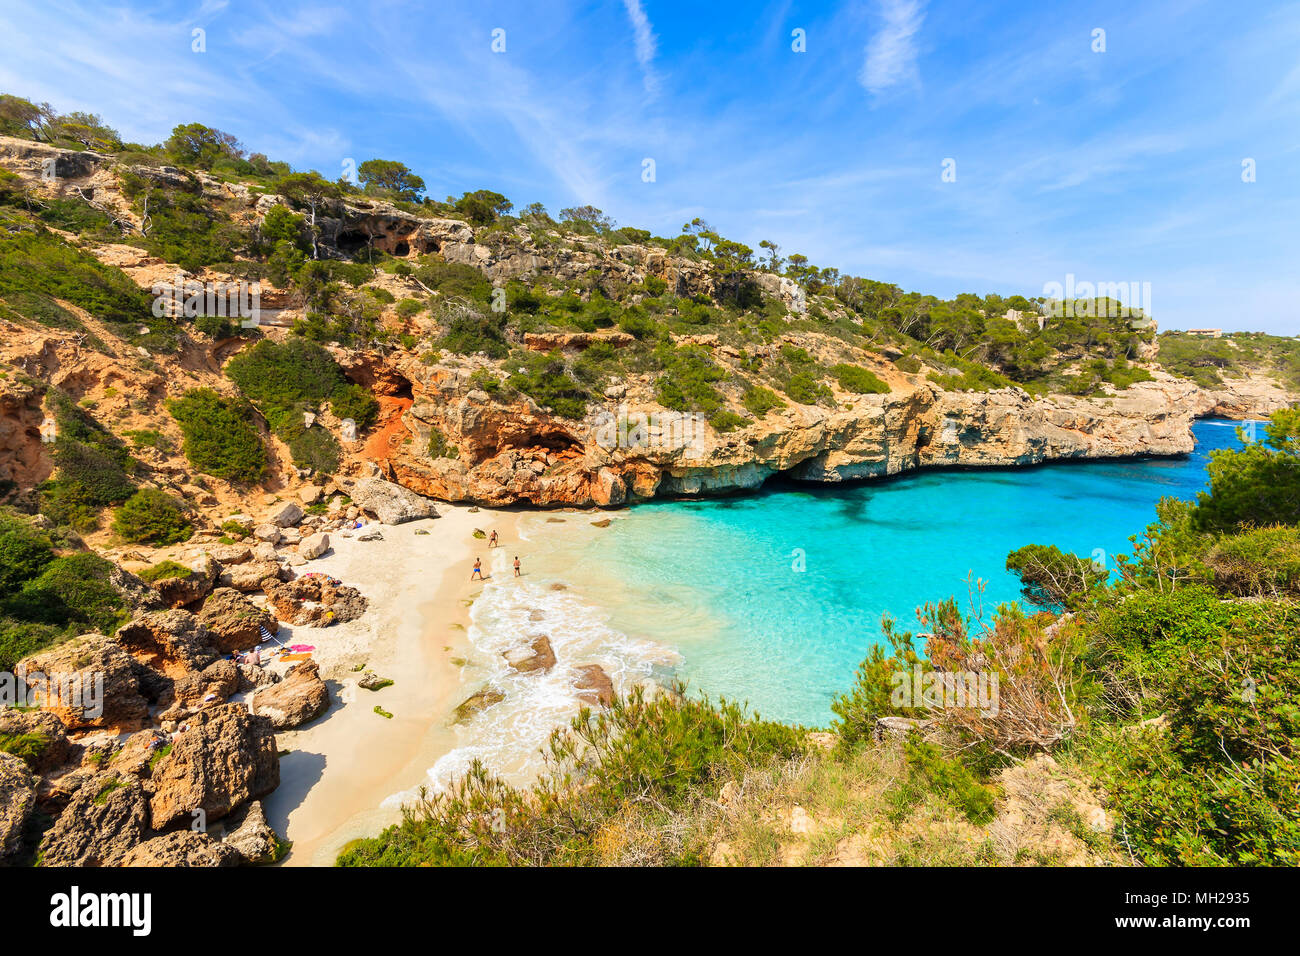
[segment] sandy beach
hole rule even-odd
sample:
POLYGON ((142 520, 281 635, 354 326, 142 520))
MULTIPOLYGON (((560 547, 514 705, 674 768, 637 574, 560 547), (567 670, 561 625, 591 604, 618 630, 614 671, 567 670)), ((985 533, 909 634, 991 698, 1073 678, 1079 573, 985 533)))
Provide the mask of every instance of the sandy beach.
POLYGON ((362 591, 369 600, 368 612, 356 621, 327 628, 283 627, 280 641, 315 645, 314 655, 331 690, 331 706, 325 715, 301 729, 279 734, 281 784, 264 802, 269 823, 294 845, 284 865, 333 865, 340 849, 353 839, 375 835, 401 817, 397 806, 381 806, 388 797, 426 784, 429 767, 456 745, 449 714, 463 699, 460 661, 467 655, 468 603, 483 584, 469 581, 475 556, 483 557, 485 573, 510 574, 504 554, 516 541, 517 513, 439 504, 440 517, 380 528, 384 540, 367 542, 332 535, 332 551, 299 571, 323 571, 362 591), (395 683, 374 692, 356 686, 362 667, 395 683), (475 528, 499 532, 503 549, 490 553, 486 541, 473 538, 475 528), (390 719, 375 711, 376 706, 392 715, 390 719))

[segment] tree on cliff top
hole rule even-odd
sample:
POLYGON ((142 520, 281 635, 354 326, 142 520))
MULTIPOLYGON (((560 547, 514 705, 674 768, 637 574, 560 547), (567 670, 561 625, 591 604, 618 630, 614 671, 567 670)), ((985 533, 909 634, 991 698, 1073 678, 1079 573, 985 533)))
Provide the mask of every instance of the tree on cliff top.
POLYGON ((373 159, 361 163, 357 170, 357 176, 367 193, 389 193, 396 199, 417 203, 426 187, 422 178, 415 174, 403 163, 389 160, 373 159))
POLYGON ((220 159, 243 159, 244 150, 236 137, 228 133, 196 123, 177 125, 164 145, 171 156, 180 164, 209 169, 220 159))

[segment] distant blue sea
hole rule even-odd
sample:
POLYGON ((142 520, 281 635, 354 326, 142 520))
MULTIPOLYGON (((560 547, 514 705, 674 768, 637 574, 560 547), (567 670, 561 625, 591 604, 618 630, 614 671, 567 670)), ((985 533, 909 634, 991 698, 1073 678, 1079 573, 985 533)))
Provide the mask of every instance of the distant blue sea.
POLYGON ((867 649, 881 639, 880 616, 888 612, 907 630, 918 631, 915 612, 925 602, 956 596, 969 614, 967 575, 983 579, 985 612, 1019 597, 1018 582, 1004 567, 1007 552, 1028 543, 1054 544, 1088 558, 1104 550, 1108 566, 1155 517, 1155 504, 1163 495, 1191 499, 1206 486, 1210 450, 1240 447, 1233 422, 1208 420, 1195 423, 1196 450, 1184 458, 1053 464, 1019 469, 933 471, 842 486, 777 485, 747 496, 641 505, 620 514, 608 529, 549 535, 541 530, 561 526, 535 524, 533 568, 575 567, 582 599, 603 609, 610 632, 671 647, 681 655, 675 671, 695 690, 745 701, 766 717, 812 725, 828 724, 832 697, 848 688, 867 649))

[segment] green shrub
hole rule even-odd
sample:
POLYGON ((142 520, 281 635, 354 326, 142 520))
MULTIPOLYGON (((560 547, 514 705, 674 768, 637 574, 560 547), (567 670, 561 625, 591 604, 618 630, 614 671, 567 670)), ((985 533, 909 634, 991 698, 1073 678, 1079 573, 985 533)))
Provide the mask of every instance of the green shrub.
POLYGON ((424 303, 416 299, 411 298, 407 298, 398 303, 396 307, 396 312, 401 318, 408 319, 412 318, 424 309, 424 303))
POLYGON ((33 766, 37 764, 52 742, 50 737, 40 732, 31 732, 20 734, 0 734, 0 753, 8 753, 21 759, 26 763, 33 766))
POLYGON ((340 418, 352 418, 360 430, 368 427, 378 415, 378 403, 361 388, 347 381, 340 366, 321 346, 300 337, 293 337, 281 344, 264 339, 251 349, 232 358, 226 368, 226 373, 259 408, 277 437, 288 445, 295 464, 300 467, 330 472, 337 468, 341 450, 335 438, 320 425, 306 426, 304 414, 318 409, 323 402, 329 401, 332 409, 340 418))
POLYGON ((139 572, 136 576, 149 583, 155 583, 161 580, 181 578, 187 578, 193 575, 194 571, 188 567, 172 560, 165 560, 139 572))
POLYGON ((751 386, 745 390, 742 399, 743 407, 757 418, 762 418, 770 411, 785 407, 785 402, 772 390, 762 386, 751 386))
POLYGON ((439 343, 442 347, 458 354, 469 355, 482 353, 493 359, 504 358, 510 350, 505 336, 506 314, 457 311, 448 324, 448 330, 439 343))
POLYGON ((941 794, 955 805, 972 824, 983 825, 991 821, 995 815, 996 803, 996 790, 992 787, 981 783, 973 772, 958 759, 945 756, 942 750, 935 744, 922 741, 914 732, 905 743, 905 754, 910 775, 925 788, 941 794))
POLYGON ((684 412, 696 412, 711 416, 724 406, 724 398, 712 385, 729 378, 729 373, 710 359, 705 350, 697 346, 674 347, 664 343, 656 348, 654 356, 662 364, 663 372, 655 381, 655 395, 658 402, 666 408, 684 412))
POLYGON ((833 365, 831 371, 845 391, 861 394, 886 393, 890 391, 889 386, 871 371, 856 365, 844 364, 833 365))
POLYGON ((330 400, 331 411, 339 420, 352 419, 360 431, 367 428, 374 423, 378 416, 379 406, 378 402, 363 386, 353 383, 349 383, 336 389, 332 394, 330 400))
POLYGON ((0 671, 13 672, 19 661, 57 643, 69 636, 66 626, 37 621, 21 620, 15 617, 0 615, 0 671))
POLYGON ((800 370, 789 376, 783 383, 783 388, 785 392, 791 399, 800 404, 813 405, 832 397, 830 390, 821 382, 817 378, 813 372, 808 370, 800 370))
POLYGON ((415 270, 415 277, 425 286, 440 293, 443 299, 450 297, 462 297, 471 301, 486 304, 490 301, 492 289, 491 283, 483 273, 471 266, 434 260, 429 260, 415 270))
MULTIPOLYGON (((378 838, 351 842, 338 859, 341 866, 450 865, 572 865, 596 861, 601 829, 632 806, 664 815, 687 807, 703 793, 716 793, 726 780, 743 779, 748 770, 795 757, 803 751, 804 729, 761 720, 732 702, 663 695, 647 702, 640 692, 597 713, 585 709, 566 730, 556 731, 547 749, 549 769, 528 791, 515 788, 492 776, 478 761, 447 793, 405 809, 402 823, 383 832, 378 838)), ((669 855, 669 863, 700 864, 707 847, 686 845, 669 855)))
POLYGON ((241 539, 251 534, 253 529, 249 526, 231 518, 222 524, 221 529, 225 534, 235 539, 241 539))
POLYGON ((147 325, 155 332, 169 324, 153 317, 150 297, 121 270, 104 265, 91 255, 67 244, 55 234, 42 228, 24 228, 14 231, 0 230, 0 297, 6 298, 15 293, 39 293, 66 301, 82 308, 102 321, 118 325, 147 325))
POLYGON ((580 383, 569 374, 564 358, 557 350, 547 354, 529 352, 520 355, 511 359, 510 365, 518 370, 511 374, 507 382, 510 387, 529 396, 542 407, 549 407, 559 416, 572 419, 581 418, 585 413, 590 394, 580 383))
POLYGON ((1167 713, 1168 728, 1130 728, 1113 732, 1096 747, 1093 765, 1123 818, 1126 836, 1139 860, 1148 865, 1295 865, 1300 862, 1300 805, 1292 798, 1300 782, 1295 741, 1300 740, 1300 711, 1294 704, 1294 688, 1300 680, 1300 632, 1291 609, 1256 607, 1253 621, 1224 619, 1214 638, 1176 653, 1157 654, 1145 661, 1160 692, 1151 709, 1167 713))
POLYGON ((140 490, 117 509, 112 526, 113 531, 126 541, 134 543, 146 542, 158 545, 167 545, 189 539, 193 528, 180 503, 169 495, 157 489, 146 488, 140 490))
POLYGON ((178 423, 183 433, 183 451, 188 461, 199 472, 237 483, 254 483, 267 475, 267 458, 261 437, 251 420, 253 412, 247 402, 226 399, 211 389, 194 389, 167 403, 168 410, 178 423))
POLYGON ((10 599, 6 609, 13 617, 40 624, 64 627, 70 624, 84 625, 110 635, 128 615, 123 597, 110 580, 113 566, 109 561, 91 552, 79 552, 57 558, 48 564, 38 577, 27 582, 20 594, 10 599))
POLYGON ((434 459, 443 458, 455 459, 459 457, 459 448, 448 441, 442 431, 436 427, 431 427, 429 436, 428 449, 429 456, 434 459))
POLYGON ((337 441, 331 433, 320 425, 287 429, 290 435, 287 443, 295 465, 328 474, 334 472, 338 467, 341 456, 341 449, 337 441))
POLYGON ((55 477, 39 488, 42 511, 57 524, 87 532, 97 526, 99 509, 124 501, 134 492, 134 484, 126 470, 134 470, 136 464, 122 443, 62 392, 53 389, 46 395, 46 405, 58 425, 53 455, 56 468, 55 477))
POLYGON ((708 420, 710 425, 717 431, 721 433, 729 432, 746 424, 746 418, 728 410, 723 409, 714 413, 708 420))
POLYGON ((0 598, 21 588, 24 583, 38 576, 41 572, 55 557, 52 543, 47 535, 23 520, 0 513, 0 598))

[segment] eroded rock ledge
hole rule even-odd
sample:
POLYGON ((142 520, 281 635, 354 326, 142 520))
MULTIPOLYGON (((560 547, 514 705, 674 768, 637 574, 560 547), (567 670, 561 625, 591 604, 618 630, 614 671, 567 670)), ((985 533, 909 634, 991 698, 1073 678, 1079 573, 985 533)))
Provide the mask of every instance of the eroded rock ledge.
POLYGON ((925 385, 861 398, 838 409, 793 405, 724 435, 700 421, 677 417, 653 403, 618 394, 580 420, 559 419, 528 399, 505 404, 472 387, 469 370, 421 367, 417 362, 402 362, 401 374, 412 383, 413 402, 401 414, 401 425, 412 440, 390 445, 391 452, 377 463, 391 479, 427 497, 487 505, 620 506, 659 497, 707 495, 754 489, 776 473, 811 482, 831 482, 889 476, 920 468, 1016 466, 1063 460, 1180 455, 1193 450, 1192 421, 1207 416, 1238 418, 1265 416, 1295 399, 1271 383, 1246 381, 1212 392, 1180 379, 1143 383, 1108 397, 1032 396, 1017 387, 984 392, 952 392, 925 385), (426 451, 435 428, 457 456, 433 458, 426 451))

